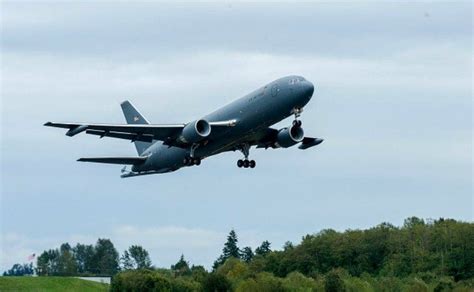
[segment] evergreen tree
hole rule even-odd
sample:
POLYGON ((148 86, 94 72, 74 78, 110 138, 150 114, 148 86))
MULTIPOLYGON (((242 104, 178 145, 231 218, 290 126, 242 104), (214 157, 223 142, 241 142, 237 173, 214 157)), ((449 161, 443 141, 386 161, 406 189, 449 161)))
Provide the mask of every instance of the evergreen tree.
POLYGON ((237 246, 238 240, 237 236, 234 230, 232 229, 229 234, 227 238, 227 240, 222 251, 222 255, 214 262, 213 266, 213 270, 216 270, 218 266, 224 263, 228 258, 233 257, 239 259, 241 258, 241 252, 237 246))
POLYGON ((271 246, 270 242, 266 240, 265 241, 264 240, 260 246, 256 248, 255 253, 257 255, 265 256, 271 252, 270 246, 271 246))
POLYGON ((242 249, 242 260, 248 263, 251 261, 254 256, 254 254, 251 248, 247 246, 242 249))
POLYGON ((185 261, 184 256, 182 254, 179 260, 176 264, 171 266, 171 270, 174 272, 175 276, 182 276, 189 275, 191 274, 191 270, 187 261, 185 261))
POLYGON ((224 246, 223 251, 223 255, 224 259, 226 259, 232 257, 240 259, 241 255, 241 253, 237 245, 238 241, 237 235, 236 234, 234 230, 231 230, 227 238, 227 241, 224 246))

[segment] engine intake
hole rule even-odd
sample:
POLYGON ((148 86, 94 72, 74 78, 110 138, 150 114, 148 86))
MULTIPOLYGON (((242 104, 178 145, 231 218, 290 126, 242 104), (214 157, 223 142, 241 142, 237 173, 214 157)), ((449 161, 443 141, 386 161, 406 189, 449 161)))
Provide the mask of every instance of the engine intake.
POLYGON ((211 132, 211 128, 210 123, 205 120, 201 119, 193 122, 189 123, 183 128, 181 136, 181 140, 186 143, 195 143, 200 141, 209 136, 211 132))
POLYGON ((287 148, 292 146, 302 141, 304 137, 304 131, 301 127, 297 125, 293 125, 293 126, 281 129, 278 134, 277 137, 277 141, 276 143, 278 147, 287 148))

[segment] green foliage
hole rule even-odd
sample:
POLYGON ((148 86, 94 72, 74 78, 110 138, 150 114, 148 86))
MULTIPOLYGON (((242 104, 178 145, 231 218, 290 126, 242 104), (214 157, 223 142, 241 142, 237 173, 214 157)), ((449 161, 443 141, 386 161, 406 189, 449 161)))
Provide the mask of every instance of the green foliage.
POLYGON ((197 266, 193 265, 191 268, 191 278, 196 281, 202 283, 207 275, 208 274, 204 267, 199 265, 197 266))
POLYGON ((325 276, 325 284, 324 282, 326 292, 337 292, 346 291, 345 286, 345 284, 340 275, 337 271, 334 270, 330 272, 325 276))
POLYGON ((208 292, 223 292, 232 291, 232 285, 230 281, 224 276, 220 274, 214 273, 209 273, 204 279, 202 285, 203 291, 208 292))
POLYGON ((159 273, 148 270, 132 270, 119 273, 114 277, 110 287, 110 291, 114 292, 125 291, 171 291, 172 287, 171 281, 164 276, 159 274, 159 273))
POLYGON ((123 263, 124 269, 147 269, 151 268, 152 264, 149 255, 148 251, 142 247, 138 245, 131 245, 124 253, 122 257, 122 261, 123 263))
POLYGON ((82 274, 92 274, 94 269, 94 255, 95 251, 93 245, 86 245, 78 243, 72 250, 73 252, 73 257, 74 257, 76 261, 77 273, 81 275, 82 274))
POLYGON ((263 272, 265 273, 260 273, 255 276, 255 278, 250 278, 246 280, 239 283, 236 288, 236 292, 248 292, 246 291, 253 292, 274 292, 285 291, 283 284, 283 282, 281 278, 274 277, 272 274, 263 272))
POLYGON ((345 269, 353 276, 359 276, 364 272, 376 277, 380 276, 404 278, 414 275, 419 275, 423 274, 428 277, 452 276, 457 281, 474 278, 474 224, 442 219, 435 221, 431 220, 425 221, 416 217, 412 217, 405 220, 403 227, 398 228, 388 223, 383 223, 375 227, 365 230, 348 230, 344 232, 337 232, 333 230, 323 230, 317 234, 305 236, 299 245, 286 244, 283 251, 270 252, 263 259, 255 256, 249 265, 252 271, 268 271, 280 277, 284 277, 292 271, 298 271, 307 276, 318 274, 325 274, 332 269, 340 267, 345 269))
POLYGON ((254 254, 251 248, 247 246, 242 249, 242 260, 248 263, 253 259, 254 255, 254 254))
POLYGON ((184 276, 191 275, 191 270, 189 267, 189 266, 188 262, 185 261, 184 256, 182 254, 179 260, 176 264, 171 266, 171 270, 173 271, 176 276, 184 276))
POLYGON ((33 292, 41 291, 56 292, 61 292, 65 291, 72 292, 105 292, 109 291, 109 285, 70 277, 0 277, 0 291, 10 291, 33 292))
POLYGON ((11 269, 8 270, 3 273, 3 276, 25 276, 32 275, 34 274, 34 270, 32 262, 28 264, 14 264, 11 269))
POLYGON ((309 291, 324 291, 324 286, 319 283, 315 280, 311 278, 306 277, 302 274, 298 272, 292 272, 286 276, 286 277, 283 281, 283 286, 286 291, 302 292, 309 291))
POLYGON ((233 257, 239 259, 241 258, 241 252, 237 245, 238 241, 237 235, 234 230, 231 230, 228 236, 222 252, 222 254, 215 262, 213 266, 214 271, 215 270, 217 269, 219 265, 223 264, 228 258, 233 257))
POLYGON ((98 239, 98 240, 95 246, 94 261, 96 269, 95 273, 99 275, 111 276, 117 273, 119 269, 119 255, 112 242, 108 239, 98 239))
POLYGON ((219 274, 223 275, 229 279, 229 280, 234 281, 241 279, 243 279, 248 275, 249 271, 249 270, 246 264, 240 260, 235 258, 230 258, 226 260, 224 264, 219 267, 216 272, 219 274))
POLYGON ((256 255, 265 256, 271 252, 270 246, 271 246, 270 242, 265 240, 265 242, 264 240, 260 246, 256 248, 255 253, 256 255))
POLYGON ((112 242, 108 239, 98 239, 96 246, 78 244, 73 248, 67 243, 62 244, 59 249, 51 249, 43 252, 37 259, 37 274, 40 276, 67 276, 90 275, 96 275, 111 276, 118 272, 119 266, 119 255, 112 242))

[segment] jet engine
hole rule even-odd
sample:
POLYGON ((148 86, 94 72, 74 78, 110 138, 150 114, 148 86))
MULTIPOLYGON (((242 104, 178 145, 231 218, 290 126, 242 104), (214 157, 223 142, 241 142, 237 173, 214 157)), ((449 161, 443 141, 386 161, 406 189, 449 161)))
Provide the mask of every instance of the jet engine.
POLYGON ((292 125, 292 126, 281 129, 278 133, 277 137, 276 146, 278 147, 287 148, 292 146, 302 141, 304 137, 304 130, 298 125, 292 125))
POLYGON ((209 136, 211 132, 211 128, 210 123, 205 120, 202 119, 189 123, 183 128, 181 136, 181 140, 186 143, 196 143, 209 136))

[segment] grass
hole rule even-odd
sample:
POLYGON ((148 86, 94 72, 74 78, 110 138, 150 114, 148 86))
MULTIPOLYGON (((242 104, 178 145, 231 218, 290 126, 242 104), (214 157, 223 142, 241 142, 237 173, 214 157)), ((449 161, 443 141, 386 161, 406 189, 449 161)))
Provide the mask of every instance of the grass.
POLYGON ((109 285, 75 278, 69 277, 0 277, 0 292, 9 291, 46 291, 50 292, 61 291, 86 291, 109 291, 109 285))

